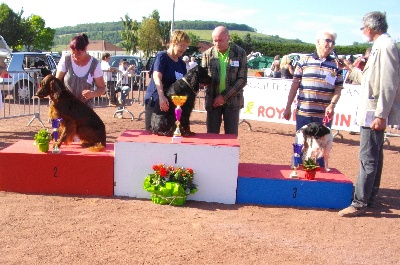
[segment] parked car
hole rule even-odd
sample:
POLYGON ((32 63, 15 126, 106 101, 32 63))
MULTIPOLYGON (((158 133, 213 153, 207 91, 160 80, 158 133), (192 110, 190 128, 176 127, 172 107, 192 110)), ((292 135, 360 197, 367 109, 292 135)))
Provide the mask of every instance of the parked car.
POLYGON ((130 65, 134 65, 136 74, 140 74, 140 70, 141 71, 143 66, 140 57, 136 56, 128 55, 114 55, 110 57, 110 59, 109 63, 112 68, 114 68, 118 69, 120 61, 121 60, 125 59, 128 63, 130 65))
POLYGON ((49 54, 38 52, 15 52, 10 54, 10 56, 4 60, 4 64, 7 66, 7 70, 3 70, 0 75, 0 89, 4 98, 9 95, 12 95, 14 99, 25 100, 32 98, 37 89, 42 78, 48 74, 52 74, 55 75, 57 65, 51 54, 49 54))

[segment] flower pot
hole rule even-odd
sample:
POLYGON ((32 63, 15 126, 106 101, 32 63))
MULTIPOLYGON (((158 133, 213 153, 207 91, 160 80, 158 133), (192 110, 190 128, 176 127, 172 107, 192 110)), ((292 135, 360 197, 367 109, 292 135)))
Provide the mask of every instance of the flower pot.
POLYGON ((163 186, 158 187, 158 189, 153 191, 151 197, 153 203, 158 204, 167 204, 177 206, 181 206, 185 204, 187 195, 179 183, 172 182, 168 182, 163 186))
POLYGON ((49 143, 38 143, 38 147, 39 151, 44 152, 48 152, 49 148, 49 143))
POLYGON ((316 171, 305 171, 305 178, 309 180, 311 180, 315 179, 316 171))

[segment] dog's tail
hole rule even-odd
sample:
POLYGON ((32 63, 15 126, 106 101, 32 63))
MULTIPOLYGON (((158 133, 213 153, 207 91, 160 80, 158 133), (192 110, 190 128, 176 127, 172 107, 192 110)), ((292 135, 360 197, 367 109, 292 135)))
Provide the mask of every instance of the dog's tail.
POLYGON ((102 143, 98 142, 100 143, 97 143, 92 146, 88 147, 88 151, 89 150, 93 152, 99 152, 105 149, 106 145, 102 143))

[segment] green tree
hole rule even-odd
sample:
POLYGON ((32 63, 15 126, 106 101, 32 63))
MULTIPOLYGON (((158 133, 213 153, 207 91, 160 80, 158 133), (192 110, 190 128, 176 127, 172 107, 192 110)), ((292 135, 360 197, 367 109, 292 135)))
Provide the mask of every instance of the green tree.
POLYGON ((41 16, 36 15, 32 15, 26 19, 25 18, 23 23, 24 27, 23 43, 26 47, 26 51, 39 50, 50 50, 54 43, 55 30, 45 26, 45 20, 40 17, 41 16))
POLYGON ((121 46, 125 48, 128 53, 132 53, 130 52, 136 53, 137 51, 138 39, 138 35, 139 25, 137 21, 132 21, 132 19, 126 13, 125 17, 125 21, 122 17, 121 20, 122 22, 124 27, 124 31, 121 32, 121 37, 122 39, 121 46))
POLYGON ((237 33, 232 33, 231 35, 230 33, 230 38, 231 42, 232 42, 236 44, 241 47, 243 47, 243 41, 237 33))
POLYGON ((166 22, 159 22, 160 26, 160 33, 162 42, 162 46, 166 46, 168 44, 170 37, 170 31, 172 22, 170 21, 166 22))
POLYGON ((161 49, 161 37, 159 29, 159 24, 157 20, 153 18, 149 17, 150 18, 143 18, 141 25, 139 29, 139 44, 140 48, 144 53, 146 58, 147 58, 153 53, 161 49))
POLYGON ((191 46, 197 46, 200 40, 200 37, 191 32, 189 32, 187 33, 190 39, 191 46))
POLYGON ((253 46, 252 39, 250 33, 247 33, 244 38, 243 40, 243 44, 242 48, 248 53, 249 53, 253 50, 253 46))
POLYGON ((7 4, 2 3, 0 6, 0 33, 6 41, 10 48, 16 49, 22 45, 22 38, 21 38, 23 31, 22 20, 23 8, 19 13, 15 13, 12 9, 9 8, 7 4))

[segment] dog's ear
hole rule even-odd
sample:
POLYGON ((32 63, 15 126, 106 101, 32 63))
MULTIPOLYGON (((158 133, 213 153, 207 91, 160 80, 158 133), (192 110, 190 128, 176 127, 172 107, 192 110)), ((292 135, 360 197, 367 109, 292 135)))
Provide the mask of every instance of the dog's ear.
POLYGON ((59 84, 59 80, 58 79, 54 77, 50 82, 50 88, 51 92, 50 94, 53 101, 57 101, 61 93, 61 88, 59 84))

